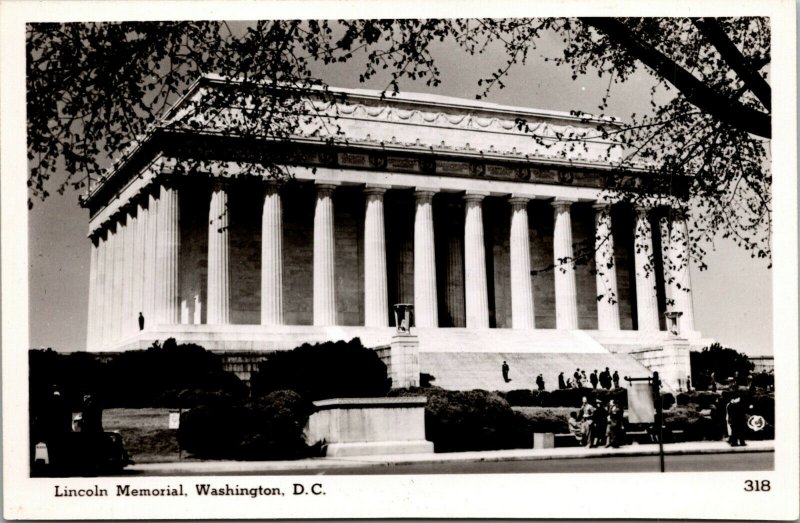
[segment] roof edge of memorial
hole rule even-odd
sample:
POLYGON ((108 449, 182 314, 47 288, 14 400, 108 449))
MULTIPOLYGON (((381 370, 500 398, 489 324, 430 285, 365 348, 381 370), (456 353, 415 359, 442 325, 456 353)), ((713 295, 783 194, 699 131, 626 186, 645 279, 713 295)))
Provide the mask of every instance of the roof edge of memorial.
MULTIPOLYGON (((350 98, 374 101, 404 103, 423 106, 464 110, 468 109, 508 115, 532 116, 547 119, 553 119, 584 123, 599 123, 618 126, 624 125, 624 121, 612 116, 600 116, 582 112, 578 113, 508 105, 444 95, 406 91, 395 92, 372 89, 339 87, 320 84, 306 88, 309 92, 328 92, 334 94, 344 94, 350 98)), ((180 106, 204 83, 229 85, 233 83, 244 83, 246 80, 210 73, 203 73, 192 85, 187 93, 172 106, 163 116, 162 122, 179 110, 180 106)), ((265 86, 272 82, 263 82, 265 86)))

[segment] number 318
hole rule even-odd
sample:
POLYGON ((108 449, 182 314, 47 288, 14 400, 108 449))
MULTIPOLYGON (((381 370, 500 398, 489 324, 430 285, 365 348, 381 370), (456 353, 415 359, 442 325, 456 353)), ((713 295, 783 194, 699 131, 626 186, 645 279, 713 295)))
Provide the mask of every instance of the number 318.
POLYGON ((745 480, 744 491, 749 492, 767 492, 771 490, 770 481, 768 480, 745 480))

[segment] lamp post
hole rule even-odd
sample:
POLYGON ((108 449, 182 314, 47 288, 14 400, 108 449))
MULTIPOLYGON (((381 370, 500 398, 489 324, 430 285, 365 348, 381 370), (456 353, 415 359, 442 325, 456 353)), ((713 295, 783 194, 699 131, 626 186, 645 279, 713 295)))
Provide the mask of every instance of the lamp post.
POLYGON ((665 473, 665 468, 663 442, 663 408, 660 393, 661 382, 659 377, 659 373, 656 370, 651 377, 632 378, 627 376, 623 378, 629 382, 645 381, 651 384, 655 405, 655 421, 657 424, 659 448, 660 466, 660 471, 665 473))

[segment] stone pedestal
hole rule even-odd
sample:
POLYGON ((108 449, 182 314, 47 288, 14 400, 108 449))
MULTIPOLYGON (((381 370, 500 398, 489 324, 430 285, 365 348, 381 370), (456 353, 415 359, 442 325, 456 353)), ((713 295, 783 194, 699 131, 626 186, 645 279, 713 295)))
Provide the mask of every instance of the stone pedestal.
POLYGON ((546 432, 548 433, 533 433, 533 449, 546 448, 555 448, 555 440, 554 433, 546 432))
POLYGON ((661 347, 634 351, 628 353, 651 372, 658 371, 664 388, 669 391, 678 392, 687 390, 687 378, 691 376, 690 353, 692 347, 686 339, 677 338, 664 342, 661 347))
POLYGON ((425 439, 425 428, 424 407, 427 401, 426 397, 398 397, 394 398, 353 398, 324 400, 313 402, 318 411, 311 415, 304 431, 307 443, 312 444, 322 441, 326 442, 326 457, 335 457, 383 454, 429 453, 434 451, 433 444, 425 439))
POLYGON ((387 366, 388 375, 392 380, 392 388, 419 387, 420 379, 419 352, 419 340, 416 335, 404 334, 397 334, 392 337, 390 348, 389 359, 387 366))

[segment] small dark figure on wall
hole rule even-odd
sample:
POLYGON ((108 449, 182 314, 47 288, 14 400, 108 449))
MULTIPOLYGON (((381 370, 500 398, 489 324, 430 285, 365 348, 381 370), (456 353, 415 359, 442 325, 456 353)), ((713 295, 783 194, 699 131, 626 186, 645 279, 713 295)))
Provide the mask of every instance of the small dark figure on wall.
POLYGON ((138 321, 139 329, 141 332, 144 328, 145 323, 145 319, 142 312, 139 312, 138 321))
POLYGON ((503 361, 503 363, 501 369, 503 378, 506 383, 510 382, 511 380, 509 377, 509 366, 506 361, 503 361))

